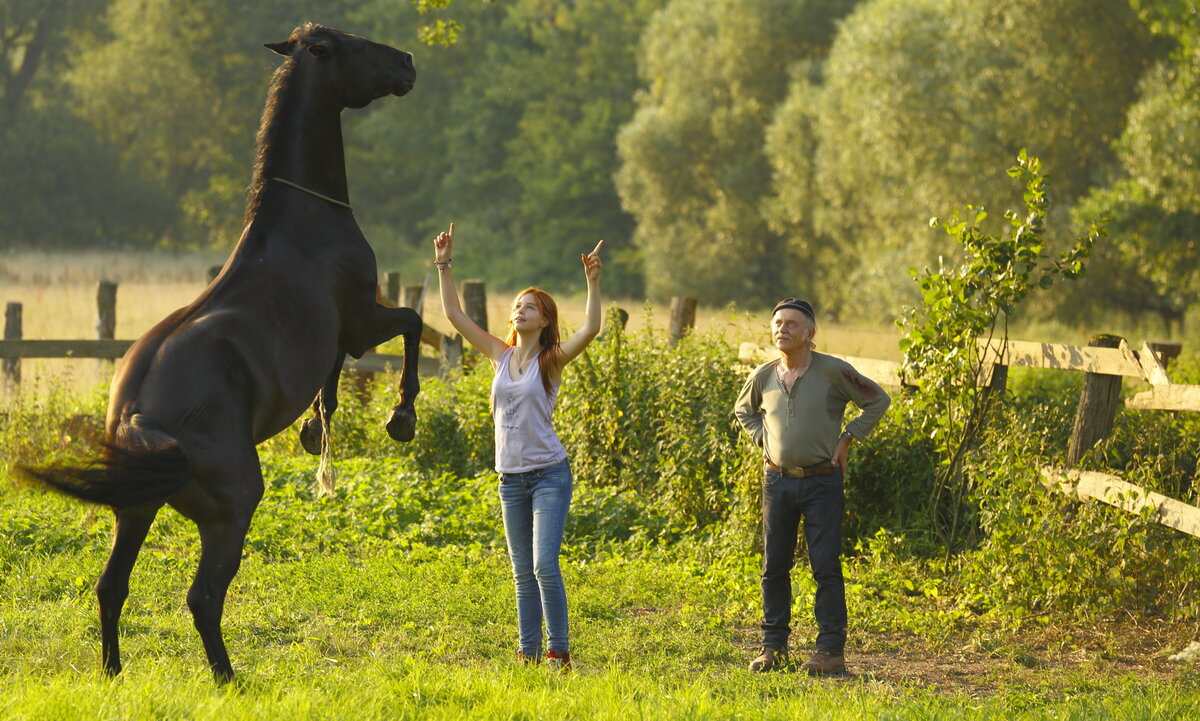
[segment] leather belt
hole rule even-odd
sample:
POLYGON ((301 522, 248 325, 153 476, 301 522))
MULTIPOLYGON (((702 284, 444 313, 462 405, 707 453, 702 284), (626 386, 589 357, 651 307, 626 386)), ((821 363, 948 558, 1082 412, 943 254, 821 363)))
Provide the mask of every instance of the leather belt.
POLYGON ((803 467, 790 467, 784 468, 768 461, 764 460, 764 468, 788 476, 801 478, 816 475, 823 475, 833 473, 836 467, 829 463, 816 464, 811 466, 803 467))

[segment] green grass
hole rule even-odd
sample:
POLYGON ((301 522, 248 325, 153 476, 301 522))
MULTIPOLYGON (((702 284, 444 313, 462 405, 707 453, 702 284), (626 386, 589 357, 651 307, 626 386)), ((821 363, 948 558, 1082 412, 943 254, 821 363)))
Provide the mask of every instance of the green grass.
MULTIPOLYGON (((112 516, 57 496, 19 490, 7 482, 8 463, 37 463, 95 453, 84 420, 103 417, 103 388, 80 399, 62 387, 8 398, 0 406, 0 719, 315 719, 478 718, 544 719, 848 718, 1200 718, 1199 666, 1168 662, 1165 657, 1200 636, 1193 585, 1200 546, 1168 529, 1131 522, 1104 507, 1070 505, 1040 488, 1030 469, 1065 446, 1077 388, 1058 376, 1012 373, 1016 422, 994 443, 989 494, 979 496, 990 534, 982 546, 955 556, 949 569, 914 512, 928 492, 929 459, 916 420, 900 405, 852 461, 848 493, 849 679, 813 680, 793 672, 756 676, 745 670, 758 638, 759 606, 755 506, 758 457, 728 427, 728 406, 745 372, 727 369, 728 348, 706 338, 689 338, 669 352, 650 337, 596 344, 575 368, 555 421, 578 469, 564 558, 577 670, 565 676, 516 663, 514 603, 490 459, 491 435, 484 373, 427 382, 419 400, 421 434, 414 444, 396 445, 382 431, 395 379, 380 379, 366 404, 346 389, 335 426, 338 493, 333 499, 315 495, 316 460, 297 452, 294 428, 260 446, 267 487, 226 606, 225 633, 239 681, 226 689, 212 682, 184 600, 199 555, 195 528, 169 508, 160 513, 135 570, 122 627, 123 675, 112 681, 99 674, 99 634, 93 584, 107 557, 112 516)), ((1172 483, 1190 493, 1196 464, 1194 420, 1121 414, 1103 466, 1127 470, 1134 481, 1172 483)), ((811 648, 813 584, 801 556, 794 580, 796 656, 811 648)))
MULTIPOLYGON (((849 661, 896 656, 900 665, 874 670, 861 665, 850 679, 814 680, 792 672, 758 676, 746 672, 757 625, 756 557, 711 539, 683 538, 668 545, 592 532, 596 518, 612 518, 612 495, 579 488, 564 572, 571 602, 576 672, 564 675, 516 663, 513 601, 493 479, 420 478, 380 460, 350 459, 342 463, 342 489, 335 499, 317 500, 311 494, 311 460, 268 457, 270 488, 254 524, 241 573, 234 582, 225 616, 226 636, 239 678, 229 689, 216 686, 209 677, 184 599, 198 551, 191 525, 164 509, 138 562, 122 627, 125 670, 117 680, 105 679, 98 671, 99 640, 92 584, 105 559, 110 522, 106 510, 91 518, 86 507, 52 495, 9 490, 0 499, 0 718, 9 719, 640 719, 790 719, 1191 718, 1200 710, 1200 679, 1190 671, 1140 680, 1100 664, 1030 670, 1031 649, 1012 638, 980 657, 992 660, 971 684, 941 685, 902 659, 915 645, 887 641, 903 630, 933 654, 958 652, 965 637, 981 643, 1004 634, 931 601, 930 591, 888 577, 905 569, 873 567, 866 555, 848 565, 853 628, 849 661)), ((811 581, 796 573, 798 646, 808 635, 811 581)))

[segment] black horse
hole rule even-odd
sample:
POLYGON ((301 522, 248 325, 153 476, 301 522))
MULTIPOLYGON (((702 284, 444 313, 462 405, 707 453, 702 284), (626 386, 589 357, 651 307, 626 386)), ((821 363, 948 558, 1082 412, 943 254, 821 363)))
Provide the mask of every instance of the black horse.
POLYGON ((234 675, 220 628, 226 590, 238 570, 247 530, 264 489, 256 445, 288 427, 318 397, 321 413, 306 423, 305 444, 311 452, 336 403, 336 384, 346 353, 358 358, 370 347, 402 334, 405 354, 399 401, 386 425, 391 437, 410 441, 415 433, 418 345, 423 322, 413 309, 384 307, 376 302, 377 269, 374 254, 355 221, 348 198, 340 115, 344 108, 360 108, 383 96, 407 94, 414 86, 415 72, 411 54, 343 32, 309 24, 296 29, 287 41, 266 45, 286 58, 272 81, 258 137, 258 149, 242 237, 217 278, 192 304, 169 315, 131 346, 113 381, 106 423, 104 459, 89 467, 24 469, 27 475, 71 496, 111 506, 117 519, 110 558, 97 583, 104 669, 111 675, 120 672, 118 625, 133 565, 158 510, 166 503, 196 523, 203 548, 187 601, 216 679, 227 682, 234 675))

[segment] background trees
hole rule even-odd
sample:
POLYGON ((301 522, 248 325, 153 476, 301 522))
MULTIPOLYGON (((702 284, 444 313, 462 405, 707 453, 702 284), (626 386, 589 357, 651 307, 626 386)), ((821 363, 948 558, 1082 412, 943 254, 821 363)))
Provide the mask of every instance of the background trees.
POLYGON ((925 221, 969 201, 1004 208, 1016 203, 1003 172, 1022 147, 1042 158, 1062 220, 1109 218, 1111 233, 1096 247, 1092 276, 1049 303, 1077 320, 1116 309, 1178 323, 1200 296, 1197 254, 1200 126, 1198 22, 1191 3, 1136 0, 721 0, 606 0, 413 3, 409 0, 233 2, 229 0, 0 0, 0 137, 0 189, 8 201, 0 208, 0 242, 5 246, 148 245, 225 248, 236 239, 263 93, 277 59, 260 46, 310 18, 415 51, 419 78, 413 96, 346 115, 352 195, 382 261, 412 277, 425 273, 428 237, 453 219, 471 250, 462 260, 467 272, 506 287, 536 281, 563 291, 578 286, 575 252, 602 236, 609 242, 613 290, 658 299, 684 292, 711 303, 759 303, 783 294, 802 293, 841 319, 889 320, 915 289, 906 270, 954 251, 925 221))
POLYGON ((796 1, 673 0, 653 17, 642 40, 642 76, 646 87, 638 96, 638 111, 618 139, 623 164, 616 179, 624 203, 637 220, 635 240, 644 253, 648 289, 653 297, 689 294, 704 301, 765 300, 777 294, 792 270, 781 236, 770 227, 760 208, 771 192, 771 169, 764 151, 765 132, 773 112, 788 90, 789 73, 797 63, 820 59, 832 39, 835 21, 855 3, 828 0, 796 1))

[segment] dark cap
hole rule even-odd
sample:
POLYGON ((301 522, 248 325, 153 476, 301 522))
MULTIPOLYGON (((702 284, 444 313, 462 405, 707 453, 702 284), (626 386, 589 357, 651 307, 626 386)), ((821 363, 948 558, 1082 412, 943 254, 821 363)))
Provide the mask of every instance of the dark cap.
POLYGON ((805 314, 811 319, 815 321, 815 317, 814 312, 811 306, 807 301, 797 299, 792 297, 788 297, 778 302, 774 307, 772 311, 772 316, 778 311, 782 309, 788 308, 797 310, 805 314))

